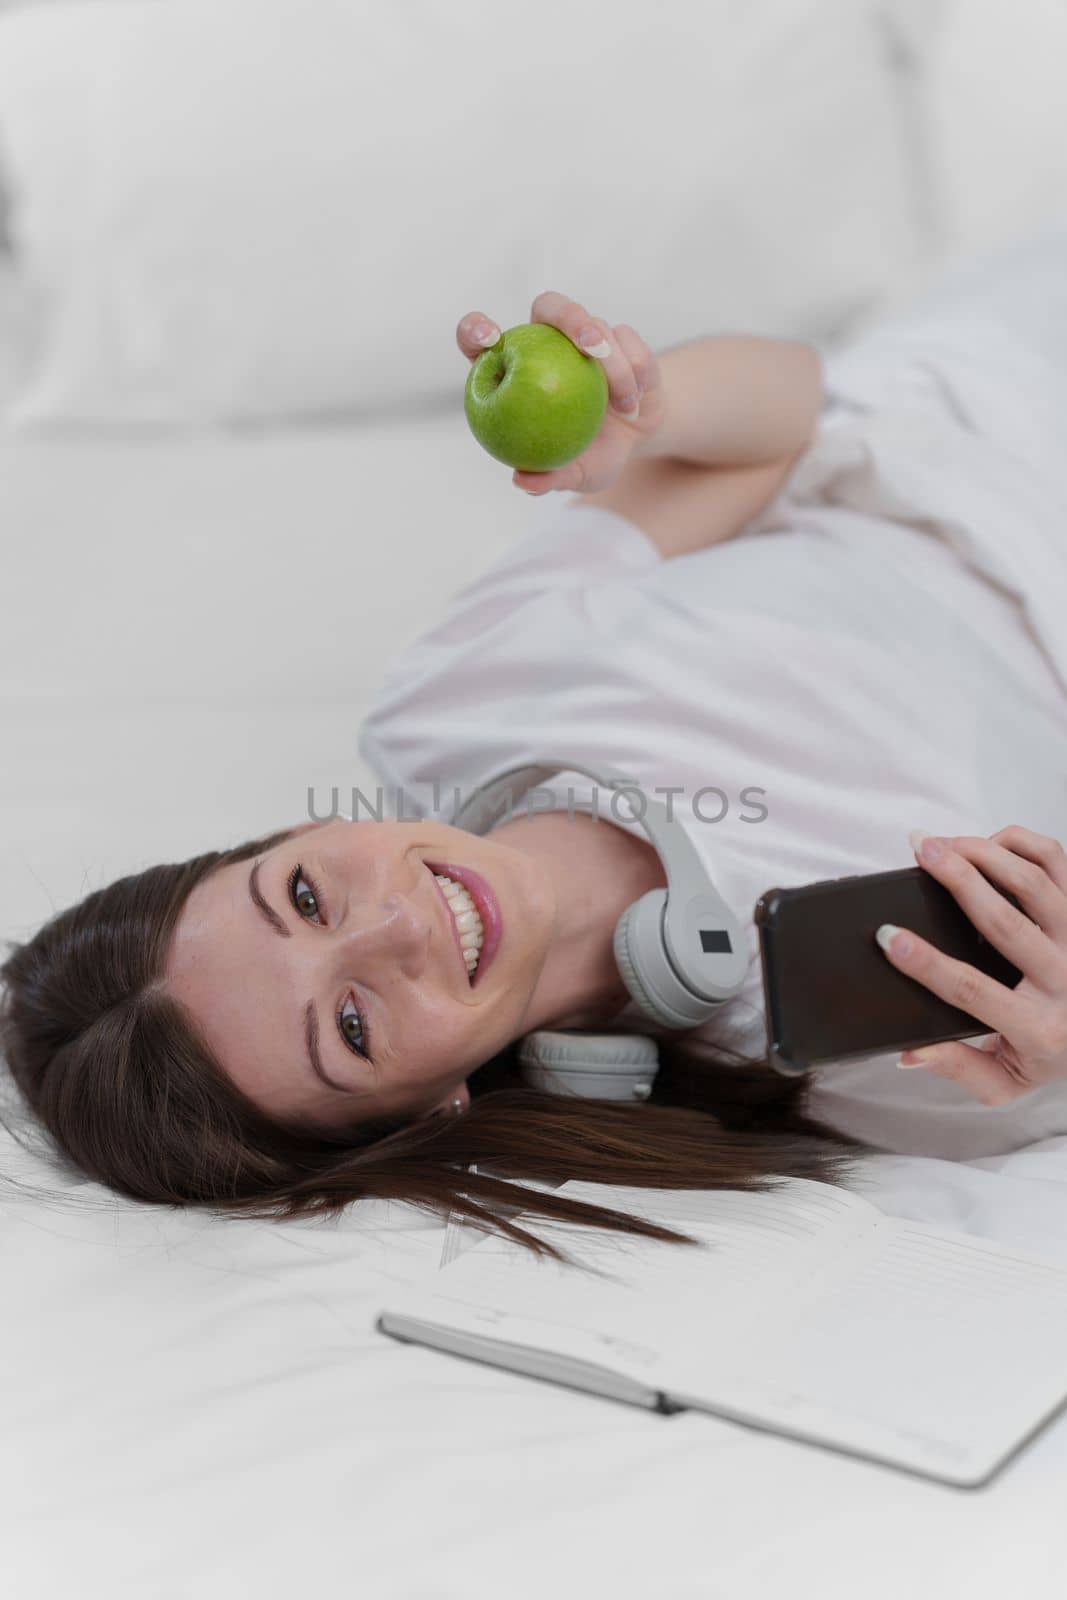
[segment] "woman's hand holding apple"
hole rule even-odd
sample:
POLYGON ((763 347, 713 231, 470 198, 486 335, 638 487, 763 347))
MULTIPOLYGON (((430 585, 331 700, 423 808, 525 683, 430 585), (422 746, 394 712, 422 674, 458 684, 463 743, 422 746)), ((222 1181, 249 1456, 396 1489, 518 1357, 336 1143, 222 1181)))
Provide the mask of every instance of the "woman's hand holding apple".
MULTIPOLYGON (((636 448, 655 433, 662 422, 664 401, 661 369, 656 355, 628 324, 611 327, 604 319, 591 316, 581 304, 553 291, 545 291, 533 300, 530 324, 502 334, 490 318, 476 311, 463 316, 457 328, 457 343, 472 363, 497 344, 501 351, 540 324, 558 330, 581 352, 600 363, 607 387, 607 407, 594 438, 575 458, 550 470, 515 469, 512 477, 515 485, 534 495, 554 490, 592 493, 605 488, 615 480, 636 448)), ((499 459, 515 461, 515 454, 509 456, 507 430, 502 418, 499 449, 476 433, 483 445, 499 459)))

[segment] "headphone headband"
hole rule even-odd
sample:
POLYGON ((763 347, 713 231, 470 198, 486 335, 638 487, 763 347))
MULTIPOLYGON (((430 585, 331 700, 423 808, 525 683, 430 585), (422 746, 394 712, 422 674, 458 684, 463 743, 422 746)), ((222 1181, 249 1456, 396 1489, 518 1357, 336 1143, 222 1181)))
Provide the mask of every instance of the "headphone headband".
POLYGON ((626 985, 637 1004, 656 1021, 677 1027, 694 1027, 741 988, 748 966, 747 949, 738 920, 717 891, 685 827, 670 815, 662 802, 646 797, 635 779, 612 767, 597 767, 564 758, 521 764, 501 772, 481 786, 456 809, 451 825, 476 834, 487 834, 500 815, 503 801, 511 806, 530 789, 564 771, 580 772, 605 788, 621 792, 637 790, 644 808, 630 807, 658 854, 667 878, 667 891, 654 890, 623 915, 616 931, 615 954, 626 985))

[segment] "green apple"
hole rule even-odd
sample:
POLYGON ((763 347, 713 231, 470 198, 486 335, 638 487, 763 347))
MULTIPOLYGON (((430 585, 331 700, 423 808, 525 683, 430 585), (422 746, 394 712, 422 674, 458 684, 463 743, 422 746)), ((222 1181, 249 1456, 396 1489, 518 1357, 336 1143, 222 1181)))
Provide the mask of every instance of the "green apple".
POLYGON ((607 408, 608 384, 600 361, 583 353, 567 336, 550 324, 521 324, 503 332, 498 340, 475 359, 468 374, 465 393, 465 414, 474 436, 490 455, 513 468, 535 472, 555 470, 580 456, 597 435, 607 408))

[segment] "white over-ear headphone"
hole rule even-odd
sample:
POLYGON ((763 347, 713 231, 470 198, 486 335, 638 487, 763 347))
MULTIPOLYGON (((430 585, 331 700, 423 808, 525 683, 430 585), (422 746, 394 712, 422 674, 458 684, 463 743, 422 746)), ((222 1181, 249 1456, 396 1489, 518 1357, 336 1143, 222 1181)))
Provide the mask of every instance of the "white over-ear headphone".
MULTIPOLYGON (((644 809, 629 807, 658 853, 667 877, 667 888, 649 891, 623 913, 614 930, 613 951, 624 985, 639 1009, 659 1025, 682 1030, 698 1026, 741 989, 749 962, 746 943, 738 920, 719 894, 684 827, 660 801, 647 798, 636 781, 611 768, 595 768, 560 758, 506 769, 478 788, 455 812, 451 825, 482 835, 531 788, 566 770, 582 773, 604 788, 637 795, 644 809)), ((521 1069, 526 1082, 549 1091, 616 1100, 647 1099, 659 1065, 656 1041, 644 1035, 539 1030, 525 1037, 518 1050, 521 1069)))

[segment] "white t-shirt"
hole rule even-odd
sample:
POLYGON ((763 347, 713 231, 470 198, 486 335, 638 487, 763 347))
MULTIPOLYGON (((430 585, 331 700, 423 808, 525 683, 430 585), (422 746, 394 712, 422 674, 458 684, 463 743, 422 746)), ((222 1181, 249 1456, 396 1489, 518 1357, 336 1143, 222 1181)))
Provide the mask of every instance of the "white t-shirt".
MULTIPOLYGON (((851 352, 827 366, 829 401, 817 440, 768 511, 733 541, 666 561, 646 534, 623 517, 573 498, 538 505, 534 524, 479 578, 452 597, 445 619, 396 659, 361 736, 360 750, 394 800, 402 785, 404 814, 450 819, 460 798, 502 768, 549 755, 621 767, 651 793, 677 785, 673 806, 747 930, 750 963, 744 989, 697 1032, 708 1041, 762 1057, 766 1045, 755 902, 769 888, 915 865, 908 831, 988 835, 1013 822, 1067 840, 1067 609, 1049 611, 1057 582, 1067 586, 1067 536, 1052 469, 1036 487, 1037 462, 1003 450, 948 408, 971 381, 946 345, 940 363, 851 352), (1027 581, 1012 587, 997 576, 1006 548, 1028 551, 1027 581)), ((984 1107, 951 1082, 895 1068, 896 1052, 815 1070, 809 1103, 813 1115, 894 1152, 959 1159, 993 1155, 1067 1129, 1067 1080, 999 1108, 984 1107)), ((593 784, 568 770, 551 787, 559 805, 591 806, 593 784)), ((597 790, 599 814, 641 834, 626 806, 597 790)), ((657 1032, 630 1006, 616 1025, 657 1032)), ((996 382, 1011 387, 997 347, 996 382)))

